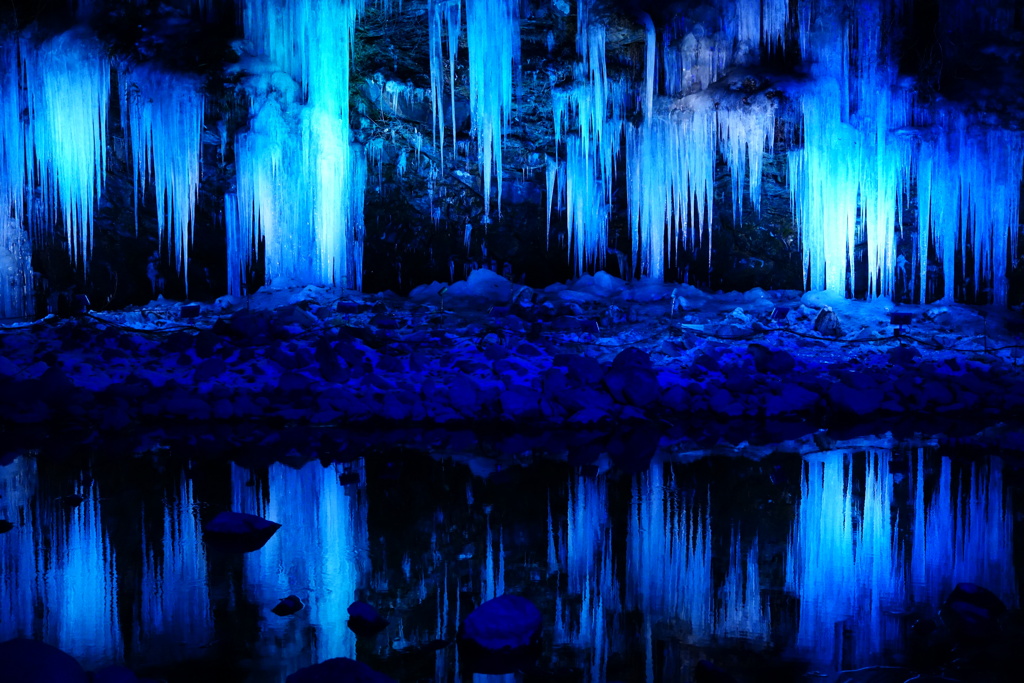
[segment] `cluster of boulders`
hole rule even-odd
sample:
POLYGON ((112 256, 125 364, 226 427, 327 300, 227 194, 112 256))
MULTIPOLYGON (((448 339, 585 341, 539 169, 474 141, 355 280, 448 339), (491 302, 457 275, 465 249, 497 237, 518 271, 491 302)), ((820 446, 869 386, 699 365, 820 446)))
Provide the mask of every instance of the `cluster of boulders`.
POLYGON ((505 311, 470 316, 427 308, 416 315, 349 301, 330 306, 286 305, 273 310, 247 310, 190 320, 174 329, 136 329, 89 317, 43 321, 34 326, 3 330, 0 336, 0 418, 13 423, 86 422, 112 429, 147 420, 245 420, 271 418, 316 424, 378 421, 437 423, 496 421, 557 425, 585 425, 634 419, 677 419, 697 415, 727 419, 811 416, 824 421, 908 413, 1010 415, 1024 407, 1024 373, 1014 365, 966 355, 924 356, 912 343, 866 353, 844 354, 813 339, 783 349, 770 339, 728 341, 667 324, 655 339, 587 340, 577 332, 569 337, 551 321, 515 324, 514 315, 505 311))

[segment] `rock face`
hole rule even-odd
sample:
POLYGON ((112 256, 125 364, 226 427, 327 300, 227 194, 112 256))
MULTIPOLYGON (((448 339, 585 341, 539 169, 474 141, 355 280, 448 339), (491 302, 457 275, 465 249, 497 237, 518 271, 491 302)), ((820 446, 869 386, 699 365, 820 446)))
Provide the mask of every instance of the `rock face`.
POLYGON ((88 679, 84 670, 72 656, 59 649, 39 641, 21 638, 17 638, 0 643, 0 678, 6 683, 87 683, 88 679))

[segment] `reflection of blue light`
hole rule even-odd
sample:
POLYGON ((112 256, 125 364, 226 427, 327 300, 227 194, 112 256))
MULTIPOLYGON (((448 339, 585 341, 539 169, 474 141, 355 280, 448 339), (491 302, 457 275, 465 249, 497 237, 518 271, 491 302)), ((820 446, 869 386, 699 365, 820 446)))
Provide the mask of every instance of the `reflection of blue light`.
POLYGON ((122 643, 117 613, 117 575, 114 553, 101 526, 97 487, 95 483, 87 489, 81 489, 77 492, 84 500, 68 513, 55 509, 49 521, 54 542, 48 562, 43 558, 42 580, 45 592, 41 599, 48 608, 44 621, 43 638, 72 655, 86 668, 120 660, 122 643), (60 521, 64 514, 71 516, 66 527, 61 529, 60 521))
POLYGON ((711 635, 713 628, 710 518, 706 511, 702 512, 681 499, 671 480, 667 483, 663 482, 662 465, 655 464, 635 482, 627 538, 627 603, 630 607, 643 610, 651 620, 679 620, 690 629, 690 642, 701 642, 711 635))
POLYGON ((201 528, 193 495, 191 481, 183 478, 176 496, 165 502, 163 513, 163 537, 159 544, 144 540, 139 631, 139 642, 145 644, 148 657, 157 662, 162 654, 170 661, 179 661, 187 652, 194 655, 212 639, 213 628, 207 579, 205 550, 201 542, 201 528), (157 642, 164 642, 168 649, 158 654, 157 642), (159 556, 154 547, 161 547, 159 556))
POLYGON ((1012 530, 1013 518, 1008 496, 1003 487, 1001 459, 991 457, 981 469, 973 463, 968 475, 969 485, 961 481, 954 485, 950 458, 943 458, 930 500, 925 504, 925 473, 923 452, 919 452, 914 471, 914 510, 910 587, 913 599, 936 606, 958 582, 971 582, 984 586, 998 595, 1009 607, 1017 604, 1014 564, 1005 560, 1012 554, 1013 538, 1012 530))
POLYGON ((335 657, 355 657, 355 637, 345 625, 348 606, 354 601, 361 577, 367 570, 367 537, 365 499, 361 499, 354 487, 345 488, 337 481, 341 470, 335 465, 324 467, 314 460, 297 470, 282 464, 271 465, 268 474, 269 487, 264 491, 245 485, 251 476, 247 470, 233 465, 234 510, 257 515, 280 522, 282 527, 260 552, 245 555, 245 583, 252 600, 260 606, 265 618, 261 623, 262 661, 284 670, 290 670, 335 657), (281 598, 295 593, 308 607, 287 619, 275 617, 268 612, 281 598), (306 626, 314 627, 316 635, 311 644, 307 636, 298 636, 306 626))
POLYGON ((884 614, 883 609, 899 603, 902 596, 900 572, 896 564, 898 550, 894 516, 892 512, 892 478, 889 472, 889 454, 876 451, 867 455, 863 507, 855 511, 852 487, 852 457, 841 452, 827 452, 805 461, 799 508, 791 535, 787 564, 787 587, 800 597, 797 648, 817 662, 837 666, 858 666, 867 656, 879 653, 897 634, 894 620, 884 614), (854 633, 852 652, 843 650, 843 629, 854 633))
POLYGON ((117 576, 114 553, 100 523, 99 495, 95 485, 76 491, 84 500, 69 510, 60 505, 38 512, 36 499, 37 478, 35 462, 26 457, 0 469, 0 517, 18 521, 17 527, 0 537, 0 641, 19 636, 41 639, 64 650, 78 659, 87 668, 120 660, 122 641, 117 615, 117 576), (35 609, 43 607, 39 620, 35 609), (49 537, 50 543, 46 546, 41 539, 49 537))
POLYGON ((36 494, 37 482, 36 462, 32 459, 20 456, 10 464, 0 468, 0 518, 16 524, 12 530, 0 536, 0 642, 19 636, 28 636, 32 634, 33 607, 37 591, 35 586, 36 552, 34 533, 36 522, 33 500, 36 494))

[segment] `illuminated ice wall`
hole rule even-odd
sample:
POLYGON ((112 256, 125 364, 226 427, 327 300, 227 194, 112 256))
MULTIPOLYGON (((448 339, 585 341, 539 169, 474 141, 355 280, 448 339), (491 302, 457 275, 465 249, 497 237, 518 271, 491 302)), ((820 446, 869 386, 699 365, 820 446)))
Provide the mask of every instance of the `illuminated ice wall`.
MULTIPOLYGON (((664 279, 687 251, 710 254, 714 231, 727 219, 714 213, 716 180, 728 171, 732 224, 757 222, 767 154, 773 155, 775 176, 785 175, 808 288, 875 297, 907 292, 918 299, 955 297, 1008 302, 1009 264, 1017 256, 1024 133, 986 97, 924 97, 925 86, 898 69, 912 12, 905 0, 712 0, 678 14, 609 15, 606 2, 551 2, 548 16, 560 15, 576 36, 568 82, 551 82, 552 163, 535 174, 548 183, 548 216, 554 211, 556 194, 570 262, 577 272, 601 268, 610 249, 628 240, 631 262, 622 256, 624 272, 664 279), (782 77, 744 71, 781 56, 799 65, 782 77), (784 156, 776 154, 778 138, 786 142, 784 156)), ((258 270, 272 283, 302 282, 360 287, 363 261, 365 164, 362 148, 352 138, 349 104, 355 27, 367 0, 245 0, 238 4, 239 60, 230 73, 248 100, 248 114, 233 142, 235 184, 225 201, 227 289, 236 295, 246 290, 258 270)), ((31 252, 55 234, 81 270, 87 270, 106 167, 110 63, 104 48, 84 24, 56 36, 4 34, 0 43, 0 314, 17 315, 31 309, 31 252)), ((456 99, 467 98, 474 143, 464 146, 482 191, 482 212, 464 222, 490 222, 492 188, 500 211, 505 166, 503 144, 513 118, 520 50, 520 3, 510 0, 428 0, 422 12, 433 114, 434 163, 443 167, 446 141, 452 141, 452 165, 458 164, 456 99)), ((155 61, 120 70, 135 176, 153 189, 161 239, 187 282, 205 107, 195 78, 171 73, 155 61)), ((973 30, 972 39, 1020 20, 1011 0, 989 0, 979 13, 965 0, 946 0, 936 5, 939 36, 973 30)), ((227 3, 201 0, 184 3, 193 17, 211 17, 227 3)), ((102 3, 84 0, 68 5, 83 19, 101 11, 102 3)), ((1009 68, 1007 53, 995 44, 980 51, 1009 68)), ((408 10, 400 1, 380 0, 374 6, 392 13, 408 10)), ((427 130, 410 132, 419 155, 427 130)), ((431 194, 432 220, 440 214, 431 194)))

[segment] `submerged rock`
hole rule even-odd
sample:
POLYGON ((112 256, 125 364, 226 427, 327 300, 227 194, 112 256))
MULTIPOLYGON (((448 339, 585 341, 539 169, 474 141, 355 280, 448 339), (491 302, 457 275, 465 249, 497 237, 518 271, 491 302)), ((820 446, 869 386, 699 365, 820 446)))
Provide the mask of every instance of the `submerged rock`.
POLYGON ((348 626, 358 637, 365 637, 375 635, 386 627, 389 623, 373 606, 363 601, 355 601, 348 608, 349 617, 348 626))
POLYGON ((483 603, 465 618, 460 639, 460 654, 468 670, 474 673, 497 674, 511 673, 533 662, 539 654, 539 638, 542 622, 541 612, 530 600, 517 595, 505 594, 483 603))
POLYGON ((294 595, 290 595, 283 599, 271 610, 275 615, 282 616, 289 616, 302 610, 305 606, 300 599, 294 595))
POLYGON ((287 677, 286 683, 397 683, 394 679, 376 671, 364 663, 347 658, 334 658, 299 670, 287 677))
POLYGON ((17 638, 0 643, 0 669, 4 683, 86 683, 88 679, 85 672, 75 658, 59 649, 39 641, 22 638, 17 638))
POLYGON ((221 550, 243 553, 257 551, 265 545, 281 525, 254 515, 229 511, 223 511, 204 526, 204 537, 208 544, 221 550))

